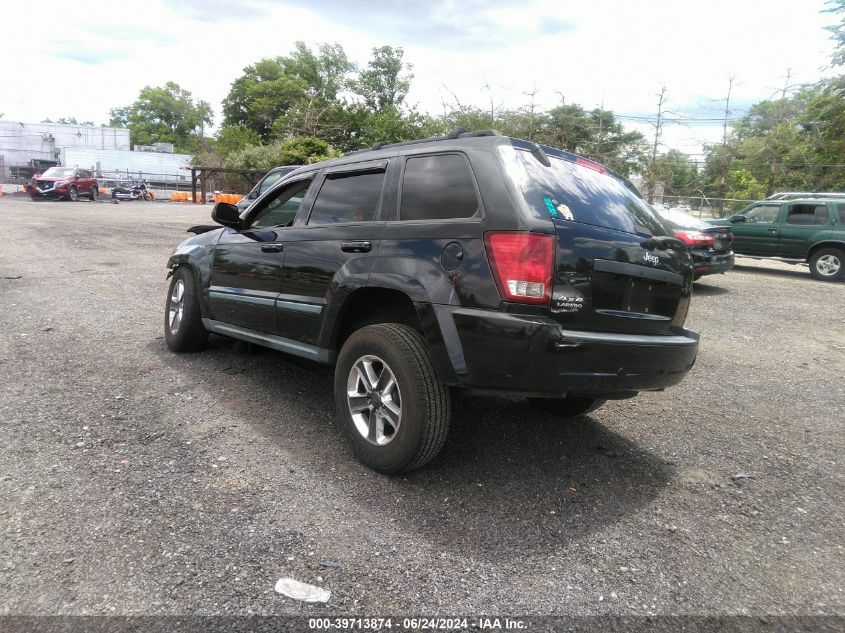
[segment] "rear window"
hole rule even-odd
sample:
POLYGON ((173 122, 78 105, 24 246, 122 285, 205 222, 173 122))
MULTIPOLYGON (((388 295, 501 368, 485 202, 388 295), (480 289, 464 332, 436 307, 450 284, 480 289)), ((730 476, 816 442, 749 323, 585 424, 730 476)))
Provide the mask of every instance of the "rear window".
POLYGON ((536 211, 543 211, 552 218, 578 222, 646 236, 668 234, 667 230, 648 204, 616 178, 549 154, 550 168, 544 165, 528 151, 516 149, 518 160, 525 172, 516 180, 529 206, 536 211))
POLYGON ((794 204, 789 207, 786 223, 792 224, 813 225, 823 225, 827 223, 828 217, 827 206, 824 204, 794 204))
POLYGON ((400 220, 441 220, 473 217, 478 209, 478 202, 475 188, 471 173, 465 157, 456 153, 407 158, 401 193, 400 220))

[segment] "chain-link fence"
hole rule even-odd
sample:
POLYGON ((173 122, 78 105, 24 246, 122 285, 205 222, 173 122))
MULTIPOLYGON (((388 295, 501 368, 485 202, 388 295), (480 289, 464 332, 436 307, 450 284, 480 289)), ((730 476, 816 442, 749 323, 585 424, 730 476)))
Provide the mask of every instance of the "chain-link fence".
POLYGON ((711 198, 704 196, 674 196, 662 195, 661 200, 655 199, 655 205, 660 204, 667 207, 680 210, 699 218, 721 218, 731 215, 754 201, 745 199, 711 198))
MULTIPOLYGON (((116 186, 139 182, 146 182, 149 188, 155 192, 157 199, 169 199, 173 192, 190 192, 192 188, 191 173, 187 171, 176 173, 161 173, 126 170, 103 170, 96 174, 100 190, 106 193, 116 186)), ((246 195, 260 177, 261 173, 213 173, 210 169, 208 175, 204 176, 206 196, 210 199, 215 193, 221 193, 246 195)), ((22 191, 24 186, 36 176, 46 171, 47 167, 34 167, 30 165, 13 165, 3 164, 3 157, 0 155, 0 183, 7 185, 7 192, 22 191)))

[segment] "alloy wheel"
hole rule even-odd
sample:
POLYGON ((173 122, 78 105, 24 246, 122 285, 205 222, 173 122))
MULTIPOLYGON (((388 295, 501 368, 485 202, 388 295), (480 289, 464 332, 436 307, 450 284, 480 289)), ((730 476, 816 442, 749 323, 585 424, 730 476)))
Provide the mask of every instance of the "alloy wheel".
POLYGON ((347 403, 354 425, 363 438, 373 445, 382 446, 390 443, 395 437, 401 423, 402 415, 400 389, 393 372, 383 360, 373 355, 364 355, 355 362, 350 370, 347 382, 347 403))
POLYGON ((177 279, 173 287, 171 294, 168 311, 168 323, 171 334, 176 335, 181 324, 184 306, 184 294, 185 286, 182 279, 177 279))
POLYGON ((837 275, 841 268, 841 260, 835 255, 829 253, 818 258, 815 265, 819 274, 827 277, 831 277, 837 275))

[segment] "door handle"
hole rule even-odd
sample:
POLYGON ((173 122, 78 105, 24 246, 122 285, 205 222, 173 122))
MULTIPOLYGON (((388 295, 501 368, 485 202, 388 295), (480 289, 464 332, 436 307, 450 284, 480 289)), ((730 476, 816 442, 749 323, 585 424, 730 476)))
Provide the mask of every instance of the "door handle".
POLYGON ((342 242, 342 252, 359 253, 363 253, 371 251, 371 242, 367 241, 354 241, 350 242, 342 242))
POLYGON ((268 253, 278 253, 283 251, 284 245, 277 243, 267 243, 261 245, 261 251, 268 253))
POLYGON ((771 234, 777 234, 777 229, 771 228, 768 229, 771 234))

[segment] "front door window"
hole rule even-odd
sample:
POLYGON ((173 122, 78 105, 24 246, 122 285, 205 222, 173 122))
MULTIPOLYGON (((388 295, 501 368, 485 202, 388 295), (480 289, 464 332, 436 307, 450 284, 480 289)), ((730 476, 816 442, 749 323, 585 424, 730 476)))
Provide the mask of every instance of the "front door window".
POLYGON ((752 208, 745 214, 746 222, 753 223, 774 223, 777 219, 780 209, 780 205, 760 205, 752 208))

